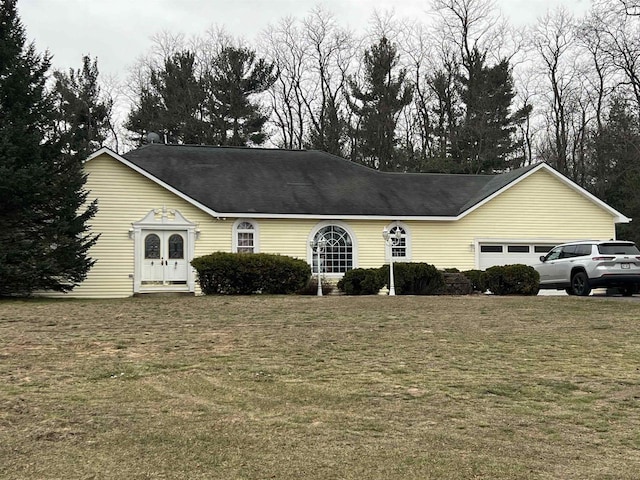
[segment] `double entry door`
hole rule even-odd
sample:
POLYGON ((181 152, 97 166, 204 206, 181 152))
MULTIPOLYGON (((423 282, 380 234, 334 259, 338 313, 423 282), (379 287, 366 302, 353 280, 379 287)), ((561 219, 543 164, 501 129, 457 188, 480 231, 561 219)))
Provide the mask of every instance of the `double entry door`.
POLYGON ((187 283, 188 265, 185 257, 187 233, 186 231, 162 230, 143 230, 144 255, 142 273, 142 284, 151 285, 178 285, 187 283))

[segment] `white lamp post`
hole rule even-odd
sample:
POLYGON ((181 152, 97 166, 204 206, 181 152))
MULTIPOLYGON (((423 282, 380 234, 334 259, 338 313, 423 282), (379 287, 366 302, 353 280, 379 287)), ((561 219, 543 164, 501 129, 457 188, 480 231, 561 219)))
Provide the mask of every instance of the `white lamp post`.
POLYGON ((394 235, 391 235, 388 229, 385 227, 383 230, 382 235, 386 245, 389 247, 389 263, 390 267, 389 290, 389 296, 395 296, 394 268, 393 267, 393 247, 399 245, 402 234, 401 230, 397 227, 394 235))
POLYGON ((317 296, 323 296, 322 286, 321 281, 321 253, 323 253, 326 246, 327 241, 324 237, 320 237, 317 241, 311 240, 309 243, 313 254, 315 249, 317 256, 317 296))

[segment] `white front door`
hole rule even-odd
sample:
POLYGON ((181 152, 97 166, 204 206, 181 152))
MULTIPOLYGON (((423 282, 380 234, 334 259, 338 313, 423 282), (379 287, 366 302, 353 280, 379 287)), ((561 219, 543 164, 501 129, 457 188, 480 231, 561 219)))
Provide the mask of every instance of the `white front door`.
POLYGON ((139 221, 132 223, 132 227, 129 231, 130 238, 134 241, 134 256, 133 293, 174 292, 195 292, 196 286, 194 269, 190 266, 190 261, 194 258, 195 246, 198 235, 197 225, 184 217, 178 210, 164 208, 151 210, 139 221))
POLYGON ((142 230, 144 254, 142 264, 142 285, 187 285, 188 263, 186 258, 188 231, 158 230, 142 230))

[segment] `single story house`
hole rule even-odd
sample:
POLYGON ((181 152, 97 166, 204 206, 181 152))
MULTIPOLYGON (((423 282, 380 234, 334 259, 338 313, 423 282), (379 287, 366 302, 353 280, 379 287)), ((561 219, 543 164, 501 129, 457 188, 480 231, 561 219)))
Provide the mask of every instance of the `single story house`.
POLYGON ((276 253, 304 259, 317 271, 317 256, 313 254, 313 241, 327 241, 320 260, 323 275, 336 279, 352 268, 380 266, 390 260, 428 262, 440 268, 483 269, 495 264, 534 263, 539 256, 558 243, 584 238, 603 239, 615 238, 615 224, 631 220, 544 163, 497 175, 412 174, 379 172, 320 151, 151 144, 122 155, 103 147, 84 162, 90 199, 98 198, 98 212, 91 222, 91 230, 102 235, 89 254, 96 262, 85 281, 69 295, 88 297, 123 297, 146 292, 198 292, 195 273, 189 263, 194 257, 218 251, 276 253), (399 235, 392 249, 381 237, 384 228, 399 235))

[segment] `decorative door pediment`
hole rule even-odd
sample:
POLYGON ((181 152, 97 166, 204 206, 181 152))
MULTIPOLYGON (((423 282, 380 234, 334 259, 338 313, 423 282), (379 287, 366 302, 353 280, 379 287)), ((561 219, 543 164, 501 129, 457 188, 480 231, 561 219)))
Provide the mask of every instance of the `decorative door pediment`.
POLYGON ((181 213, 181 212, 175 209, 167 209, 165 205, 161 208, 150 210, 142 219, 136 222, 132 223, 133 228, 162 228, 163 225, 167 228, 184 228, 182 229, 196 228, 196 224, 187 220, 181 213))

